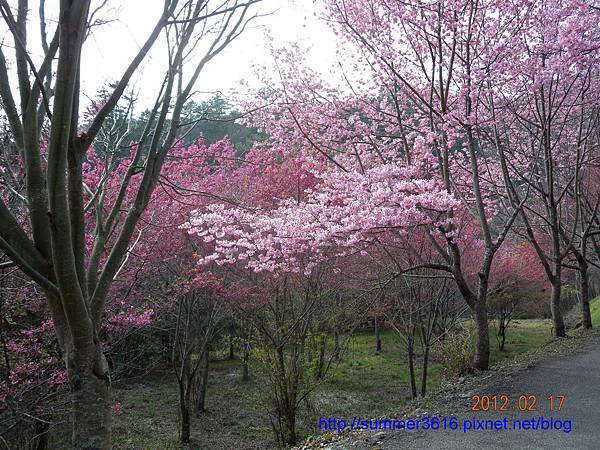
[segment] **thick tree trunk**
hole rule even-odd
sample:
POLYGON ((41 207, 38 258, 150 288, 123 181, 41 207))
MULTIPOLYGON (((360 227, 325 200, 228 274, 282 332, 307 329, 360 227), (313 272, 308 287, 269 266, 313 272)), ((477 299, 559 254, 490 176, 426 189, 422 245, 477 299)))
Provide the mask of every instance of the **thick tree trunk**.
POLYGON ((180 386, 180 410, 181 420, 180 441, 183 445, 189 443, 190 439, 191 422, 190 415, 190 410, 189 399, 187 395, 185 395, 184 390, 180 386))
MULTIPOLYGON (((473 361, 473 368, 476 370, 487 370, 489 367, 489 338, 488 319, 487 292, 490 268, 493 254, 488 250, 486 250, 486 256, 479 274, 479 282, 477 296, 472 292, 463 276, 460 266, 455 267, 453 274, 458 289, 475 316, 475 349, 473 361)), ((453 251, 458 255, 458 250, 453 251)))
POLYGON ((560 277, 556 277, 552 282, 551 297, 551 310, 553 322, 553 333, 555 337, 565 337, 565 326, 562 313, 561 306, 561 281, 560 277))
POLYGON ((489 367, 489 355, 490 351, 489 346, 489 336, 488 319, 487 302, 479 299, 475 307, 475 323, 476 333, 475 352, 473 364, 474 369, 479 370, 487 370, 489 367))
POLYGON ((280 411, 279 426, 279 432, 280 434, 279 439, 281 447, 286 447, 293 446, 296 442, 297 438, 295 428, 295 418, 296 410, 292 405, 286 404, 283 411, 280 411))
POLYGON ((589 277, 587 266, 580 264, 580 294, 581 298, 580 300, 582 316, 583 327, 586 329, 592 329, 592 323, 590 307, 589 300, 590 300, 589 277))
POLYGON ((77 367, 73 364, 69 364, 68 371, 72 400, 72 419, 73 427, 72 444, 74 450, 109 450, 111 446, 111 391, 110 380, 106 367, 99 370, 77 367))

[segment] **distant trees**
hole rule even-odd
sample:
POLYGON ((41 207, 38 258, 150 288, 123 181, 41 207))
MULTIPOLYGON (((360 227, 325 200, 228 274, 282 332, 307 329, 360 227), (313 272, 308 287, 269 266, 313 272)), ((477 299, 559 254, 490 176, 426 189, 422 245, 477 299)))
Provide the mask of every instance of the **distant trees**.
POLYGON ((182 114, 184 120, 191 128, 186 134, 184 140, 188 144, 197 142, 201 136, 208 146, 227 137, 241 155, 251 148, 255 141, 263 137, 255 130, 242 125, 239 121, 244 117, 244 113, 237 111, 221 93, 216 93, 206 100, 198 102, 192 101, 187 103, 182 114))
POLYGON ((534 250, 528 245, 524 243, 517 243, 508 241, 500 251, 497 259, 497 263, 493 269, 492 274, 489 293, 490 315, 495 322, 496 336, 499 350, 504 351, 508 327, 512 320, 531 311, 539 314, 541 302, 549 288, 545 275, 534 250))

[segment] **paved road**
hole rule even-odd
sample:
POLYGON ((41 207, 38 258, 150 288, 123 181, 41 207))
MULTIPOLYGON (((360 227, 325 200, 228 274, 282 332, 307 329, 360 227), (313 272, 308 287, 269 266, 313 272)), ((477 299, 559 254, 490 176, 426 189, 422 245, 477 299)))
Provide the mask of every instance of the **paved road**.
POLYGON ((376 443, 369 445, 370 449, 441 449, 445 450, 498 449, 551 449, 570 450, 587 449, 600 450, 600 343, 595 339, 581 350, 569 356, 547 360, 530 369, 521 372, 512 380, 505 382, 503 386, 498 386, 497 394, 507 394, 512 399, 516 401, 521 393, 535 394, 542 401, 543 410, 534 412, 472 412, 457 415, 461 429, 457 431, 400 431, 387 434, 376 443), (463 432, 462 427, 465 419, 478 420, 502 420, 506 417, 509 424, 515 419, 527 419, 541 417, 548 419, 572 421, 572 430, 566 434, 563 426, 561 430, 483 431, 473 431, 463 432), (550 412, 547 397, 548 393, 566 395, 561 412, 550 412))

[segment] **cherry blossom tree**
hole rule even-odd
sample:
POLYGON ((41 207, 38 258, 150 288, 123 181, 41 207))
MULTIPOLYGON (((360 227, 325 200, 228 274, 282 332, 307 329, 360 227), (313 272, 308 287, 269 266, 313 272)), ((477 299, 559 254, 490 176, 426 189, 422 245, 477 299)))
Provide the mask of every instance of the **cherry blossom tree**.
MULTIPOLYGON (((551 297, 555 335, 564 335, 560 305, 560 262, 572 251, 575 233, 572 225, 566 227, 557 222, 568 208, 565 193, 579 177, 595 148, 590 138, 595 116, 592 72, 597 56, 595 17, 598 11, 585 2, 558 2, 543 6, 529 2, 417 2, 361 1, 350 3, 333 0, 326 2, 326 16, 349 46, 355 70, 365 74, 366 90, 345 99, 308 70, 298 69, 299 56, 290 49, 278 52, 280 85, 268 91, 271 108, 263 109, 251 123, 266 129, 275 148, 297 151, 298 146, 318 161, 315 169, 344 177, 404 165, 419 170, 409 175, 437 182, 450 198, 460 201, 460 210, 454 207, 444 223, 422 222, 446 238, 438 247, 443 261, 428 266, 451 273, 461 294, 475 314, 477 344, 473 366, 485 370, 489 362, 487 297, 494 258, 516 221, 524 228, 554 286, 551 297), (537 150, 549 117, 558 123, 556 136, 548 138, 545 153, 537 150), (553 104, 538 115, 540 91, 547 79, 545 90, 562 94, 549 97, 553 104), (536 229, 550 223, 550 241, 541 241, 536 229), (481 240, 480 252, 474 253, 463 245, 476 239, 481 240), (552 201, 539 185, 541 179, 545 186, 561 185, 562 191, 549 190, 552 201), (576 161, 572 169, 557 171, 561 161, 576 161), (580 150, 563 146, 578 135, 580 150), (475 267, 469 260, 475 256, 480 262, 475 267), (428 161, 428 171, 418 166, 428 161), (548 64, 554 54, 557 61, 548 64)), ((377 229, 376 224, 347 219, 365 231, 377 229)), ((369 205, 364 197, 349 200, 350 205, 369 205)), ((334 188, 347 189, 333 185, 322 192, 335 198, 334 188)), ((355 235, 347 241, 351 246, 364 237, 355 235)), ((398 172, 389 172, 386 178, 402 177, 398 172)), ((326 242, 312 229, 317 242, 326 242)), ((337 230, 352 236, 352 230, 337 230)), ((379 217, 366 206, 371 217, 379 217)), ((348 218, 354 211, 344 210, 348 218)), ((293 217, 288 209, 284 217, 293 217)))
MULTIPOLYGON (((565 336, 565 330, 561 302, 562 268, 567 258, 574 250, 583 263, 581 242, 577 243, 578 230, 586 241, 586 224, 581 228, 582 210, 581 200, 590 186, 583 183, 587 172, 596 164, 598 145, 597 136, 598 84, 597 67, 600 55, 599 48, 598 10, 589 2, 557 1, 542 3, 532 3, 528 14, 524 16, 523 31, 511 41, 514 55, 499 73, 504 93, 495 100, 494 109, 500 122, 494 127, 498 136, 498 148, 509 155, 510 167, 507 168, 519 182, 512 185, 508 198, 513 204, 523 198, 526 190, 530 198, 526 207, 520 210, 519 231, 529 240, 540 260, 551 286, 550 301, 555 336, 565 336)), ((509 10, 515 13, 517 4, 509 10)))
POLYGON ((54 328, 66 364, 73 402, 73 448, 110 448, 110 379, 99 336, 109 290, 125 259, 139 221, 157 184, 163 163, 182 131, 181 113, 203 68, 241 33, 250 18, 249 9, 260 0, 213 2, 168 0, 152 31, 117 83, 113 91, 84 130, 79 127, 81 56, 93 17, 89 0, 66 0, 60 2, 56 30, 50 39, 46 34, 46 24, 32 24, 28 19, 29 1, 19 0, 15 9, 6 1, 0 2, 0 11, 11 36, 19 89, 12 91, 9 62, 3 48, 0 57, 0 95, 10 126, 12 138, 21 155, 26 182, 19 207, 0 201, 0 248, 9 259, 43 289, 52 317, 54 328), (91 145, 108 116, 120 99, 134 74, 164 30, 169 51, 164 83, 158 92, 156 103, 149 114, 145 129, 136 146, 132 162, 121 179, 120 189, 110 211, 103 210, 101 203, 102 191, 89 195, 82 178, 82 168, 91 145), (43 61, 36 67, 28 35, 35 29, 42 30, 43 61), (86 210, 95 210, 95 229, 90 253, 86 253, 86 210), (206 44, 194 58, 190 52, 200 41, 206 44), (19 215, 26 217, 28 226, 22 227, 19 215), (41 133, 47 129, 44 140, 41 133))

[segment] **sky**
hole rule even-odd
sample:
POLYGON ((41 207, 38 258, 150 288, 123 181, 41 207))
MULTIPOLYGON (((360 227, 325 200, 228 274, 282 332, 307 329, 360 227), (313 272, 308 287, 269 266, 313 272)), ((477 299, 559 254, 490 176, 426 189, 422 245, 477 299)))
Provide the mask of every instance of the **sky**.
MULTIPOLYGON (((266 48, 269 34, 276 46, 284 46, 289 42, 300 42, 307 50, 311 67, 326 74, 337 61, 334 35, 319 15, 320 0, 263 0, 256 11, 267 16, 258 18, 250 28, 207 66, 196 84, 197 97, 207 98, 209 92, 221 91, 227 95, 233 90, 241 93, 257 86, 256 67, 272 65, 272 56, 266 48), (243 79, 249 87, 240 84, 243 79)), ((111 0, 100 18, 111 21, 95 30, 86 43, 82 65, 83 94, 91 96, 109 81, 116 81, 149 34, 162 9, 163 0, 111 0)), ((164 47, 159 43, 137 73, 133 81, 141 106, 148 106, 154 101, 153 97, 164 76, 164 47)))

